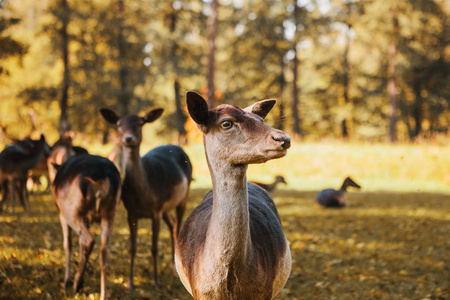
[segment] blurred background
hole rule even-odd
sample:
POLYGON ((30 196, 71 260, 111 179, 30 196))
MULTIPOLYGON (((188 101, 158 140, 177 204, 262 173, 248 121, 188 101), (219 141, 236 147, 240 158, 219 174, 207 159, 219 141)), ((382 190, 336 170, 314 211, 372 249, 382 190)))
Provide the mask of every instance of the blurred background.
POLYGON ((113 129, 99 116, 98 109, 106 106, 120 113, 142 113, 154 107, 164 107, 165 113, 159 121, 145 127, 142 153, 160 144, 168 142, 184 145, 196 163, 200 180, 193 184, 208 185, 209 174, 204 160, 200 133, 187 115, 184 97, 186 90, 196 90, 202 94, 212 107, 224 102, 245 107, 260 99, 274 98, 279 101, 267 118, 267 123, 290 134, 294 140, 291 159, 249 169, 259 179, 271 180, 274 174, 284 170, 292 174, 288 186, 314 188, 320 184, 338 185, 349 172, 370 183, 368 189, 398 188, 448 191, 450 176, 444 166, 448 166, 450 113, 449 81, 450 57, 448 13, 450 2, 442 0, 346 0, 190 0, 168 1, 116 0, 0 0, 0 144, 9 144, 12 138, 37 137, 44 132, 50 145, 57 140, 61 132, 71 129, 75 134, 74 144, 81 144, 93 153, 107 155, 111 149, 113 129), (303 166, 291 168, 294 160, 303 166))

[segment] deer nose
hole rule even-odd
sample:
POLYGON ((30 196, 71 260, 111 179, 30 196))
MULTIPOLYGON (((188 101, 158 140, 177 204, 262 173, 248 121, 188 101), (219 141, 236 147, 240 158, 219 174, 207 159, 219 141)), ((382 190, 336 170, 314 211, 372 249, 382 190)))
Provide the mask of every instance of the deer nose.
POLYGON ((289 148, 290 148, 291 144, 291 140, 289 136, 285 135, 276 135, 272 137, 272 139, 278 142, 281 142, 281 144, 280 146, 285 150, 289 148))
POLYGON ((125 142, 127 143, 131 143, 133 141, 133 137, 132 136, 129 136, 125 137, 125 142))

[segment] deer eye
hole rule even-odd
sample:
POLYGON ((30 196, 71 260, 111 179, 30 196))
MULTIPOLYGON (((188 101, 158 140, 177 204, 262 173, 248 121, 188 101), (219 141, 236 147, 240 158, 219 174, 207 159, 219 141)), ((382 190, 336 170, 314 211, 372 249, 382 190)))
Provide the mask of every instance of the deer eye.
POLYGON ((221 121, 220 126, 224 129, 230 129, 233 125, 234 124, 230 121, 226 120, 222 122, 221 121))

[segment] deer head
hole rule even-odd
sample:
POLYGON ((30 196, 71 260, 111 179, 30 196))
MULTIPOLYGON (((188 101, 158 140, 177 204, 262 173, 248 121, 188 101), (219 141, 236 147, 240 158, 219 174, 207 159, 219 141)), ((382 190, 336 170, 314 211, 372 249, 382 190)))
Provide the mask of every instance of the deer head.
POLYGON ((139 146, 142 141, 142 126, 147 123, 150 123, 158 119, 163 113, 164 109, 160 108, 155 109, 148 111, 144 117, 140 117, 136 115, 132 114, 127 115, 120 117, 112 110, 103 107, 100 111, 104 119, 110 123, 118 127, 118 131, 119 137, 123 146, 128 147, 134 147, 139 146))
POLYGON ((273 128, 265 124, 263 120, 276 103, 276 100, 262 100, 244 109, 238 107, 233 105, 221 105, 209 111, 206 100, 198 94, 190 91, 186 95, 188 111, 192 118, 197 124, 199 128, 203 133, 206 152, 210 157, 214 157, 214 160, 225 161, 233 165, 261 163, 285 156, 290 145, 290 137, 282 131, 273 128))

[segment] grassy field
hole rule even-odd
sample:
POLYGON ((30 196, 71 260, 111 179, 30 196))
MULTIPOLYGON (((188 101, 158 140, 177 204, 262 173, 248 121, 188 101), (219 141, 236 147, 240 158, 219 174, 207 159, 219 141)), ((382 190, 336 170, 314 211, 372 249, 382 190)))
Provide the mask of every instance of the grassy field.
MULTIPOLYGON (((293 147, 286 158, 262 165, 250 166, 248 178, 252 180, 270 181, 276 173, 284 175, 289 183, 273 193, 292 250, 293 266, 289 281, 276 299, 449 299, 450 295, 450 162, 449 147, 420 145, 389 145, 304 144, 293 147), (341 210, 326 210, 314 205, 313 201, 316 191, 326 187, 338 187, 348 174, 364 187, 361 191, 352 191, 347 195, 348 207, 341 210)), ((0 299, 97 299, 100 286, 99 277, 99 226, 93 226, 92 230, 96 235, 96 243, 85 276, 85 286, 79 295, 63 288, 64 264, 61 229, 57 212, 50 194, 31 194, 31 214, 25 214, 20 207, 14 215, 9 210, 0 215, 0 299)), ((171 249, 167 227, 163 224, 160 242, 161 255, 159 267, 162 289, 154 290, 150 251, 151 225, 149 220, 140 221, 135 277, 137 288, 130 293, 125 289, 129 260, 128 228, 125 208, 120 205, 110 246, 110 256, 108 272, 108 294, 111 299, 191 299, 174 272, 170 259, 171 249)), ((190 196, 186 217, 198 203, 211 185, 201 145, 192 145, 186 149, 193 161, 195 181, 190 196)), ((73 271, 78 263, 78 246, 74 245, 73 271)))

